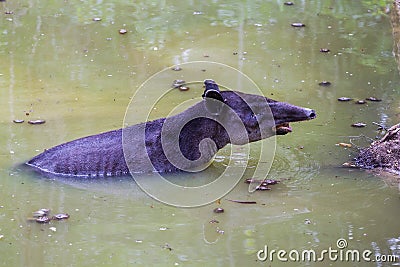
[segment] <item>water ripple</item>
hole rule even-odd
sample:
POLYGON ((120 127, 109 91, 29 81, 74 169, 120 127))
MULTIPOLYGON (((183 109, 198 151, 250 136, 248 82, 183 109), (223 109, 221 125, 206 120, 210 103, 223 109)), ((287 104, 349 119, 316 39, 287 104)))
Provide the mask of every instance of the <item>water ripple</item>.
POLYGON ((295 149, 291 148, 290 149, 284 148, 277 148, 273 164, 269 175, 271 179, 276 179, 280 180, 287 179, 290 181, 285 183, 289 186, 294 187, 303 185, 307 183, 315 177, 319 172, 320 166, 311 156, 296 148, 295 149))

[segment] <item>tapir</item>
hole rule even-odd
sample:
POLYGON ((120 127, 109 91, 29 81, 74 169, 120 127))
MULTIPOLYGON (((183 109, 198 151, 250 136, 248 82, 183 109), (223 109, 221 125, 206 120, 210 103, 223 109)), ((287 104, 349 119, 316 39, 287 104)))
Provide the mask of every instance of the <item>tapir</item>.
POLYGON ((123 128, 81 138, 55 146, 32 158, 26 164, 35 169, 50 175, 73 177, 96 177, 119 176, 140 173, 154 172, 163 173, 185 171, 199 171, 211 161, 218 150, 229 144, 242 145, 277 135, 284 135, 293 131, 288 123, 310 120, 316 118, 316 113, 313 109, 300 107, 288 103, 276 101, 259 95, 227 90, 221 91, 214 80, 204 80, 205 89, 199 102, 179 114, 134 125, 123 128))

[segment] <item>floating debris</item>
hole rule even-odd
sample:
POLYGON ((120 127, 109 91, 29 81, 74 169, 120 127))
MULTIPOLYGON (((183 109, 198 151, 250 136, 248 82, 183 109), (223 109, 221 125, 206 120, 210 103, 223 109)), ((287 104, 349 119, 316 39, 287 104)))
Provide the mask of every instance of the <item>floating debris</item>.
POLYGON ((358 168, 354 163, 348 162, 346 162, 342 164, 343 167, 354 168, 358 168))
POLYGON ((310 219, 305 219, 304 222, 306 224, 311 224, 312 223, 310 219))
POLYGON ((379 102, 383 100, 373 97, 369 97, 365 99, 373 102, 379 102))
POLYGON ((39 119, 37 120, 29 120, 28 123, 34 125, 38 125, 43 124, 47 121, 39 119))
POLYGON ((51 209, 47 209, 43 208, 41 209, 40 209, 37 211, 33 212, 33 217, 40 217, 47 216, 49 214, 50 210, 51 209))
POLYGON ((181 80, 177 79, 179 80, 174 80, 172 84, 173 88, 178 88, 182 86, 186 83, 184 80, 181 80))
POLYGON ((305 27, 306 25, 302 23, 298 22, 294 22, 296 23, 292 23, 291 26, 294 27, 305 27))
POLYGON ((56 232, 57 228, 56 230, 56 227, 51 227, 48 229, 54 232, 56 232))
POLYGON ((271 184, 267 183, 269 182, 264 181, 259 185, 262 186, 266 187, 271 184))
POLYGON ((362 100, 358 100, 354 103, 359 104, 366 104, 366 101, 362 100))
POLYGON ((284 5, 290 6, 294 5, 294 3, 289 1, 288 2, 284 2, 284 5))
MULTIPOLYGON (((271 179, 266 179, 260 180, 251 178, 245 180, 245 183, 252 184, 256 184, 258 185, 254 188, 257 190, 262 191, 266 191, 271 190, 271 188, 267 186, 272 185, 274 185, 279 183, 279 181, 271 179)), ((250 204, 254 204, 256 203, 252 203, 250 204)))
POLYGON ((172 251, 173 250, 171 246, 167 243, 164 244, 166 245, 160 246, 164 249, 168 249, 166 250, 172 251))
POLYGON ((61 214, 57 214, 52 217, 53 220, 60 220, 67 219, 71 216, 69 214, 65 213, 59 213, 61 214))
POLYGON ((264 183, 267 183, 269 185, 274 185, 279 183, 279 181, 278 180, 270 179, 264 179, 264 183))
POLYGON ((220 207, 216 208, 212 211, 215 213, 224 213, 224 209, 220 207))
POLYGON ((321 86, 327 87, 331 85, 331 82, 327 81, 322 81, 318 84, 321 86))
POLYGON ((13 11, 5 11, 5 14, 9 15, 13 14, 13 11))
POLYGON ((98 17, 93 18, 92 20, 97 22, 102 20, 102 18, 98 17))
POLYGON ((49 223, 51 220, 52 219, 46 216, 41 216, 43 217, 39 217, 35 219, 36 222, 41 223, 49 223))
POLYGON ((186 86, 180 86, 179 89, 181 91, 188 91, 190 88, 186 86))
POLYGON ((353 124, 350 126, 358 128, 362 128, 366 126, 366 124, 361 122, 358 122, 353 124))
POLYGON ((175 66, 171 69, 174 71, 180 71, 183 69, 179 66, 175 66))
POLYGON ((322 48, 321 47, 320 52, 325 53, 329 53, 330 51, 330 49, 326 48, 322 48))
POLYGON ((224 230, 222 230, 218 228, 217 227, 216 232, 219 234, 224 234, 224 230))
POLYGON ((52 220, 62 220, 67 219, 71 216, 69 214, 65 213, 63 213, 57 214, 53 216, 49 216, 50 210, 50 209, 43 208, 32 213, 34 218, 28 218, 28 221, 35 221, 38 223, 48 223, 52 220))
POLYGON ((234 200, 227 199, 227 200, 235 203, 244 204, 257 204, 257 202, 255 201, 248 201, 234 200))
POLYGON ((125 29, 120 29, 119 32, 121 34, 126 34, 128 31, 125 29))
POLYGON ((195 11, 194 10, 193 15, 202 15, 205 14, 201 11, 195 11))
POLYGON ((348 148, 351 148, 352 146, 353 145, 346 143, 342 143, 342 142, 335 145, 348 148))
POLYGON ((22 123, 25 121, 21 119, 14 119, 13 122, 16 123, 22 123))
POLYGON ((258 183, 268 185, 274 185, 279 183, 279 181, 278 180, 270 179, 259 180, 251 178, 248 179, 247 180, 246 178, 245 183, 251 184, 249 183, 258 183))
POLYGON ((256 187, 256 190, 264 191, 271 190, 271 188, 267 186, 263 185, 260 185, 256 187))
POLYGON ((209 221, 210 224, 214 224, 219 223, 219 221, 215 219, 213 219, 209 221))
POLYGON ((342 97, 338 98, 338 101, 343 102, 347 102, 352 100, 352 98, 346 97, 342 97))
POLYGON ((387 127, 385 125, 375 122, 373 122, 371 123, 378 126, 378 129, 376 130, 381 130, 388 131, 387 127))
POLYGON ((254 183, 261 183, 262 180, 252 179, 254 178, 249 178, 245 180, 245 183, 249 183, 247 184, 254 183))

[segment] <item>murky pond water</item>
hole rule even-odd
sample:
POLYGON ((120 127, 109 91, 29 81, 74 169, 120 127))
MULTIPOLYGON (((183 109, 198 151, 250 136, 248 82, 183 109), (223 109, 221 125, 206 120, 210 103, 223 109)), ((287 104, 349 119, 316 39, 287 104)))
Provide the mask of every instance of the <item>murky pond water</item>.
MULTIPOLYGON (((198 265, 222 266, 281 265, 279 260, 260 262, 256 253, 267 245, 269 249, 322 251, 329 248, 338 249, 336 242, 341 237, 348 242, 348 249, 373 251, 371 255, 400 254, 399 201, 398 188, 389 185, 381 178, 364 171, 340 168, 342 163, 351 159, 358 149, 335 146, 340 142, 367 145, 370 139, 380 135, 374 122, 387 126, 398 123, 400 77, 392 50, 393 45, 390 18, 385 12, 385 1, 313 1, 296 1, 294 6, 286 6, 283 1, 232 1, 224 3, 217 1, 203 1, 197 4, 191 1, 145 1, 141 3, 89 1, 32 1, 0 1, 0 148, 0 265, 5 266, 110 266, 141 265, 175 266, 198 265), (176 208, 161 203, 144 194, 131 179, 79 180, 50 179, 25 171, 19 165, 49 147, 80 137, 122 127, 126 109, 134 93, 147 78, 167 67, 192 61, 209 61, 223 63, 239 70, 251 78, 268 97, 315 109, 318 115, 316 120, 293 124, 293 133, 278 137, 275 158, 268 177, 282 181, 269 191, 248 192, 248 185, 244 183, 256 161, 250 153, 249 168, 237 186, 218 203, 191 209, 176 208), (50 208, 52 213, 65 212, 72 216, 67 220, 41 224, 28 222, 27 218, 38 208, 50 208), (383 100, 362 105, 336 100, 343 95, 357 100, 372 96, 383 100), (30 125, 27 120, 44 119, 46 124, 30 125), (367 123, 366 128, 354 128, 349 125, 355 122, 367 123), (240 204, 228 200, 255 201, 257 204, 240 204), (290 25, 295 22, 305 23, 306 27, 295 28, 290 25), (225 213, 212 213, 215 207, 224 207, 225 213), (329 87, 318 86, 324 80, 331 82, 329 87), (21 124, 13 123, 14 118, 26 120, 21 124), (321 53, 320 48, 330 48, 330 53, 321 53), (119 29, 127 29, 127 34, 120 34, 119 29)), ((202 91, 195 86, 186 92, 174 90, 166 101, 161 101, 151 116, 158 117, 167 115, 173 107, 184 101, 200 97, 202 91)), ((335 262, 326 257, 323 262, 301 262, 294 265, 318 265, 389 266, 389 263, 335 262)), ((212 168, 222 169, 230 158, 228 149, 224 149, 217 156, 212 168)), ((211 170, 188 177, 176 177, 182 185, 195 178, 207 180, 211 170)), ((223 70, 208 73, 215 81, 231 79, 223 70)), ((161 94, 169 88, 169 84, 148 91, 149 96, 161 94)), ((245 156, 240 149, 231 159, 239 165, 245 156)), ((147 112, 137 107, 137 119, 146 118, 147 112)), ((180 72, 171 70, 167 75, 173 80, 180 77, 180 72)), ((263 141, 251 145, 255 154, 263 141)), ((201 81, 207 73, 207 68, 199 77, 196 81, 201 81)), ((247 88, 233 88, 245 92, 247 88)))

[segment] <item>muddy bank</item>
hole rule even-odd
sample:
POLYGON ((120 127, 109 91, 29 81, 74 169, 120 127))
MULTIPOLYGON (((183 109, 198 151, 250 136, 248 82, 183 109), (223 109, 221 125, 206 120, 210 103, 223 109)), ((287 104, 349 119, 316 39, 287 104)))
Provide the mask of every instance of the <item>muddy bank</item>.
POLYGON ((368 169, 377 169, 386 171, 397 174, 400 174, 400 123, 391 127, 387 132, 385 136, 381 139, 372 143, 369 147, 362 149, 356 158, 354 162, 356 166, 361 168, 368 169))
MULTIPOLYGON (((354 162, 355 166, 366 169, 372 169, 385 172, 389 172, 400 176, 400 124, 396 124, 389 129, 388 130, 384 137, 379 140, 374 142, 368 147, 360 150, 360 151, 354 162)), ((393 7, 391 11, 391 21, 393 33, 393 53, 396 59, 399 71, 400 73, 400 0, 393 1, 393 7)))

